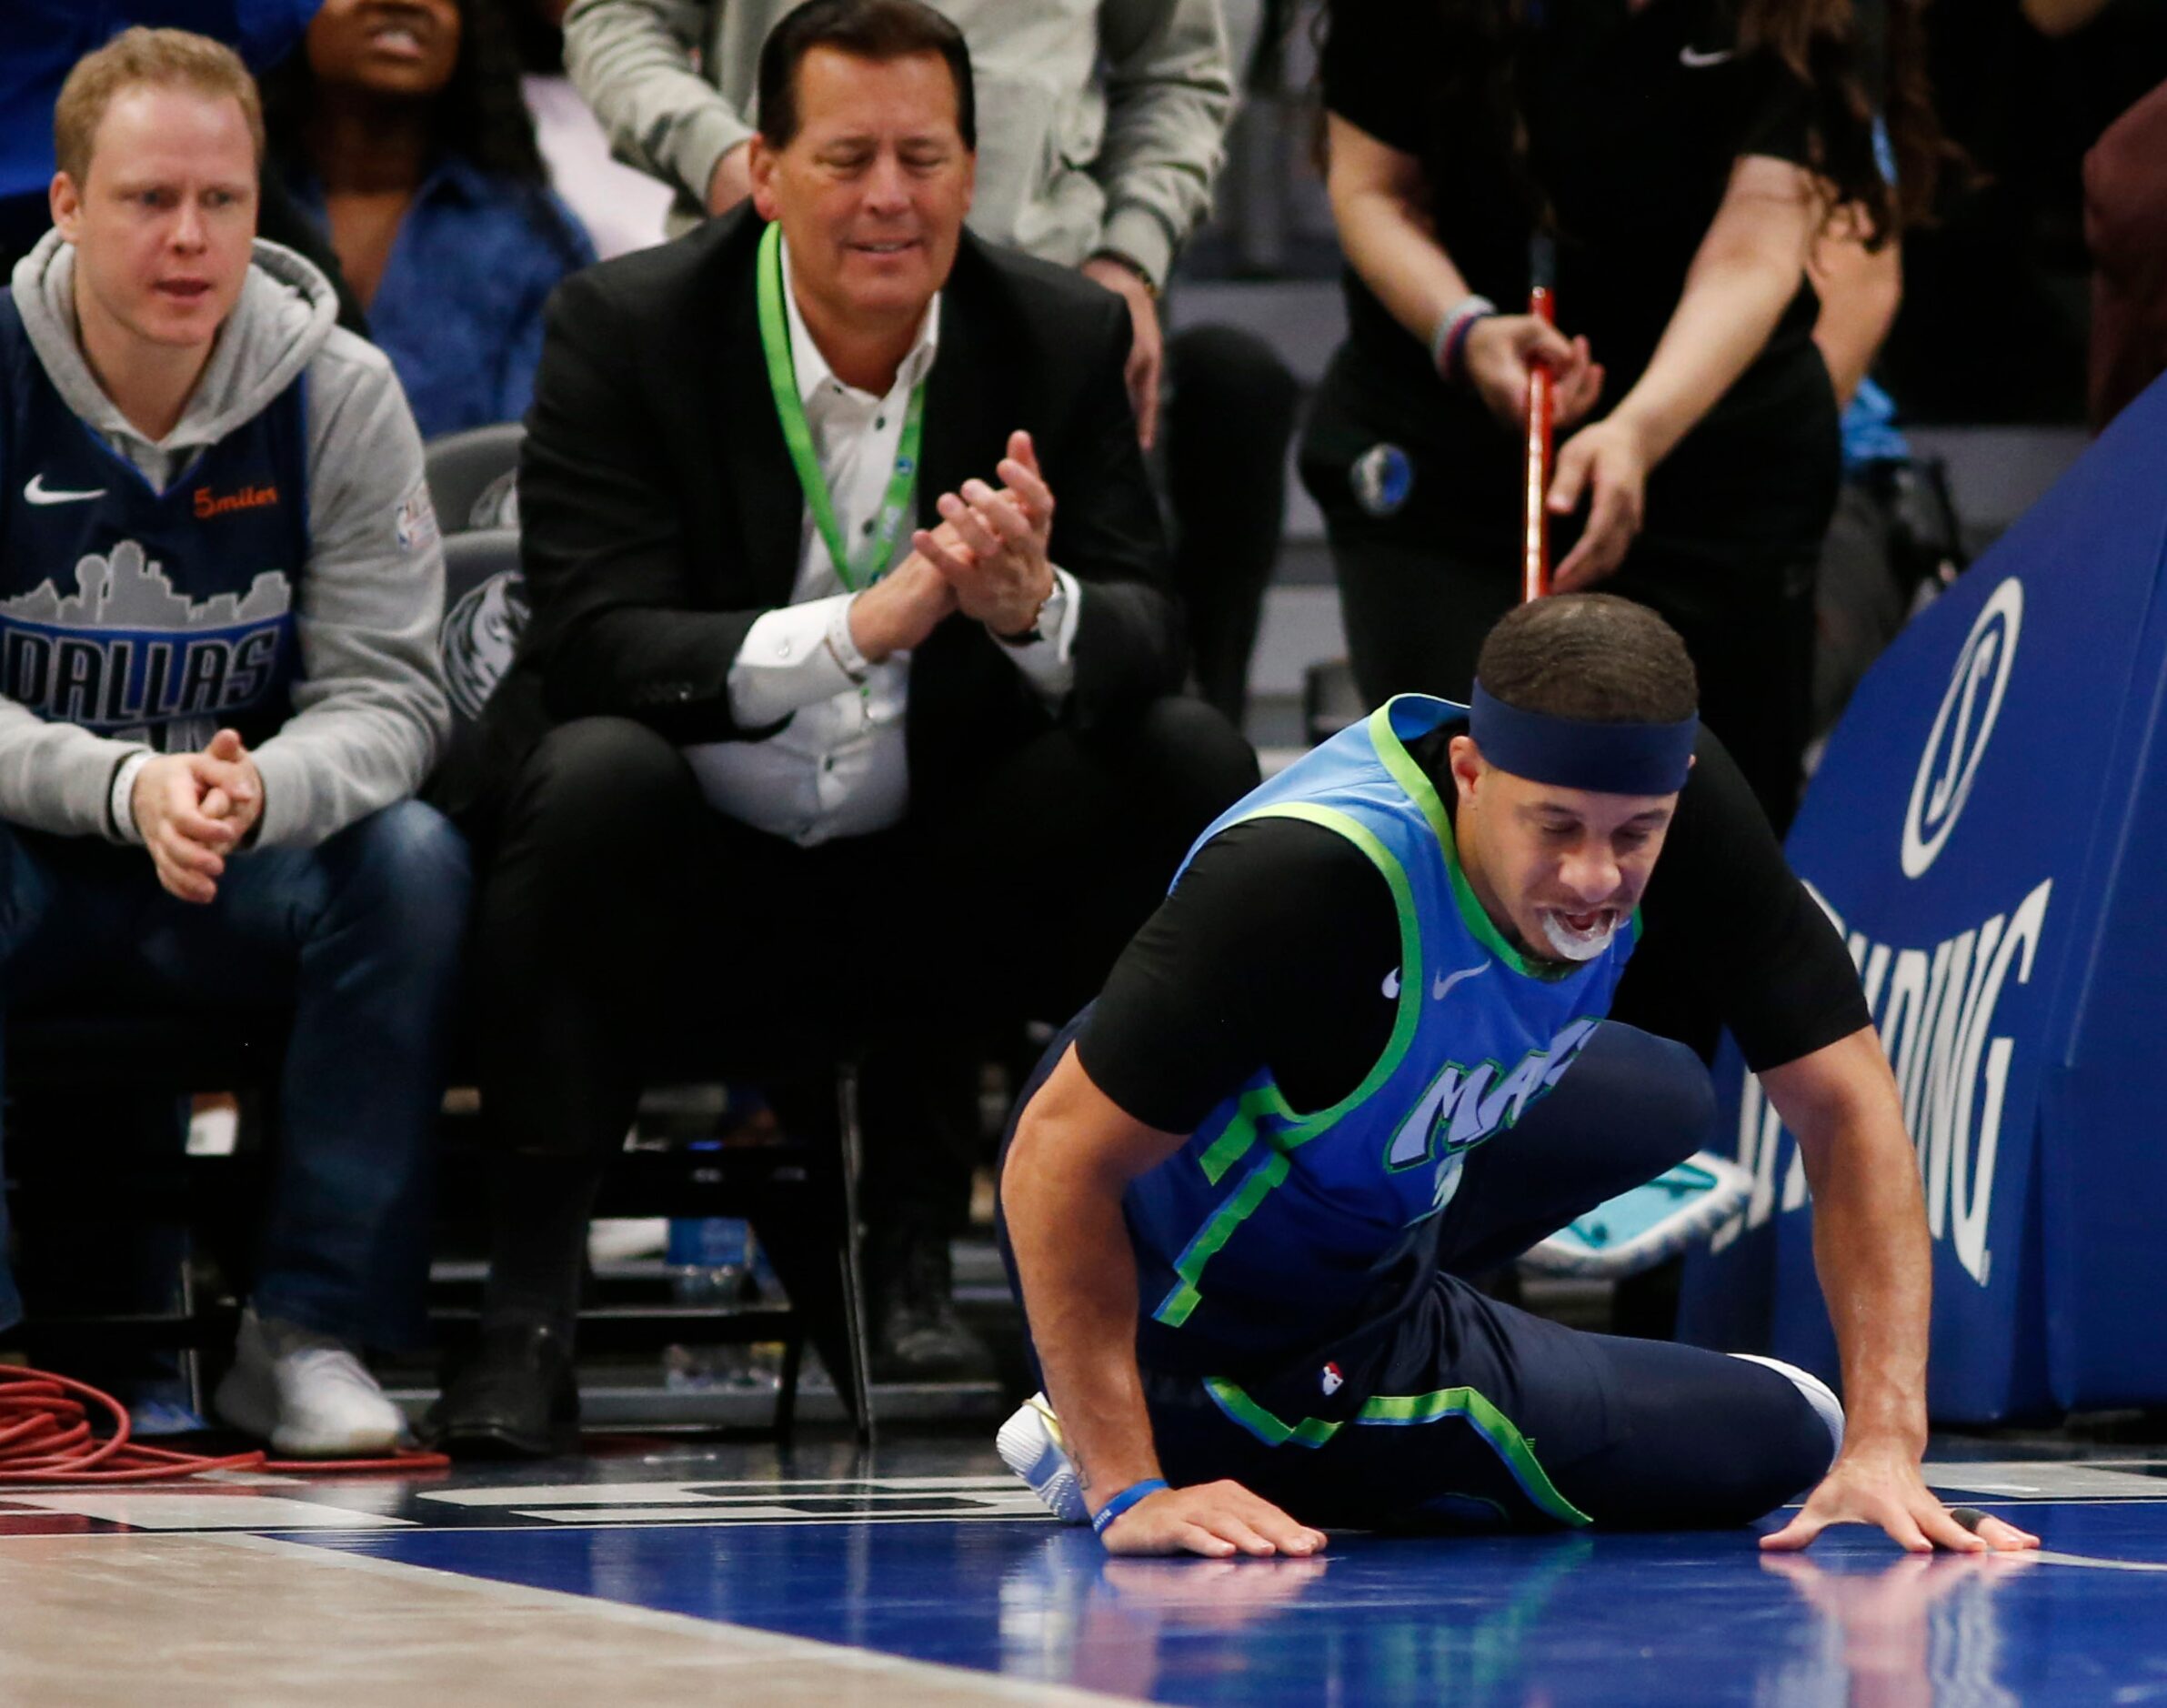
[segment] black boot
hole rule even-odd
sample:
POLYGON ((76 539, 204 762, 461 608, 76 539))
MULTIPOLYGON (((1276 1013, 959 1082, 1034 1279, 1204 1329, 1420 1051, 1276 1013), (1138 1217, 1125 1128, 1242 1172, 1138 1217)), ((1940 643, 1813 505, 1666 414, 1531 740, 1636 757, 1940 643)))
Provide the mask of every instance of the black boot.
POLYGON ((955 1312, 950 1254, 947 1239, 928 1231, 898 1229, 870 1240, 869 1286, 873 1337, 869 1366, 874 1381, 926 1382, 991 1380, 995 1371, 991 1350, 955 1312))
POLYGON ((460 1459, 547 1458, 571 1453, 577 1448, 579 1409, 571 1344, 562 1328, 529 1318, 485 1322, 475 1353, 451 1378, 423 1427, 426 1438, 434 1446, 460 1459))

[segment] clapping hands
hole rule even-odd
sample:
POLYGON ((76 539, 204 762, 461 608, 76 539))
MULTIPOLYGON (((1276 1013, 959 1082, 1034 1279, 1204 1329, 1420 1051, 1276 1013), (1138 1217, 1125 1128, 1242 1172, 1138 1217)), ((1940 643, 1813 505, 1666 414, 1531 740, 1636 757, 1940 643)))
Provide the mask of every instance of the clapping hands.
POLYGON ((946 525, 937 531, 918 530, 912 538, 915 550, 936 568, 955 592, 958 609, 998 636, 1012 636, 1028 629, 1055 584, 1047 553, 1054 505, 1053 495, 1041 476, 1029 434, 1019 431, 1010 434, 1008 455, 995 470, 1005 485, 998 492, 981 480, 966 481, 960 494, 944 493, 935 504, 946 525))
POLYGON ((851 608, 852 641, 870 662, 919 645, 946 617, 958 610, 999 637, 1028 632, 1055 585, 1048 550, 1055 499, 1040 471, 1029 433, 1011 433, 1006 456, 995 468, 1002 487, 975 479, 965 482, 959 493, 942 493, 935 505, 943 520, 936 528, 914 531, 912 552, 897 568, 858 597, 851 608))

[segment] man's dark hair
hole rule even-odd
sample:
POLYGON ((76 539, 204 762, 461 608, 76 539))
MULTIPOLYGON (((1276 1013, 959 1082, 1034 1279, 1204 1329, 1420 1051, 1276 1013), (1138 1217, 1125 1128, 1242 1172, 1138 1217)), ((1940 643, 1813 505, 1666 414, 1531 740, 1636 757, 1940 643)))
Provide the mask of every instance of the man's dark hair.
POLYGON ((975 93, 969 56, 963 35, 950 20, 918 0, 806 0, 776 24, 762 45, 757 73, 758 126, 768 145, 787 147, 799 129, 796 79, 800 62, 816 47, 830 47, 858 58, 884 63, 921 54, 938 54, 948 64, 956 86, 958 126, 966 147, 976 151, 975 93))
POLYGON ((1492 697, 1520 710, 1593 723, 1673 723, 1694 714, 1699 700, 1695 669, 1678 634, 1655 612, 1619 597, 1599 593, 1559 595, 1532 601, 1510 611, 1486 637, 1478 659, 1476 676, 1492 697))

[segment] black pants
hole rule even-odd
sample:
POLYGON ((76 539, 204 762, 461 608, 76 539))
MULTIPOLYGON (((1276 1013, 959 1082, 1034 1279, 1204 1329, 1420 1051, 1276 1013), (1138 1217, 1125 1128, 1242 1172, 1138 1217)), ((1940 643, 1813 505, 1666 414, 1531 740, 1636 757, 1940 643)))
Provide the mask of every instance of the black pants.
POLYGON ((839 1027, 877 1040, 864 1076, 868 1212, 888 1226, 911 1221, 945 1233, 961 1220, 975 1160, 970 1047, 985 1027, 1065 1012, 1097 988, 1129 936, 1151 912, 1192 838, 1256 780, 1255 758, 1238 734, 1201 701, 1167 698, 1119 730, 1043 733, 998 763, 963 806, 944 819, 806 849, 739 825, 708 807, 678 749, 637 722, 594 718, 558 727, 525 760, 504 806, 477 909, 474 1021, 487 1126, 507 1162, 589 1190, 631 1124, 641 1082, 661 1070, 714 1071, 735 1032, 839 1027), (964 1115, 950 1115, 958 1070, 964 1115))
MULTIPOLYGON (((1810 724, 1814 628, 1812 561, 1748 567, 1713 547, 1644 535, 1635 541, 1623 568, 1600 588, 1647 605, 1664 618, 1682 637, 1699 676, 1702 718, 1732 754, 1781 835, 1795 812, 1810 724)), ((1331 546, 1352 661, 1366 702, 1374 704, 1398 692, 1420 691, 1465 702, 1482 638, 1519 598, 1517 560, 1506 552, 1477 554, 1379 538, 1370 529, 1331 527, 1331 546)))
POLYGON ((1259 628, 1262 601, 1278 557, 1285 510, 1287 455, 1296 419, 1299 386, 1273 348, 1252 334, 1228 326, 1202 326, 1173 335, 1167 346, 1168 385, 1162 417, 1163 478, 1172 532, 1174 584, 1183 607, 1198 690, 1239 727, 1244 715, 1249 664, 1259 628))
MULTIPOLYGON (((1664 1171, 1708 1141, 1716 1112, 1708 1074, 1685 1047, 1614 1023, 1602 1026, 1553 1093, 1470 1157, 1460 1190, 1437 1221, 1434 1267, 1402 1310, 1319 1345, 1228 1361, 1239 1377, 1143 1371, 1155 1442, 1167 1475, 1179 1485, 1231 1476, 1308 1522, 1329 1525, 1538 1528, 1560 1523, 1671 1528, 1742 1524, 1821 1477, 1834 1455, 1831 1432, 1790 1378, 1765 1366, 1690 1347, 1580 1332, 1487 1298, 1465 1278, 1490 1271, 1607 1200, 1664 1171)), ((1037 1092, 1074 1031, 1050 1048, 1018 1108, 1037 1092)))

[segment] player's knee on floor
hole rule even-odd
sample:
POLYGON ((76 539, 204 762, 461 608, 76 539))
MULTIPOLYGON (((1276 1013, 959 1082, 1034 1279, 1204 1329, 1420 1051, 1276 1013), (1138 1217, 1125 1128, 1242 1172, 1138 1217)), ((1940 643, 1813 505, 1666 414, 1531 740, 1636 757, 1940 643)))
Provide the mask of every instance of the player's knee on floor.
POLYGON ((1608 1446, 1553 1472, 1560 1491, 1601 1527, 1643 1529, 1721 1528, 1749 1523, 1811 1487, 1828 1472, 1841 1441, 1841 1413, 1832 1393, 1808 1373, 1769 1359, 1730 1357, 1690 1347, 1599 1337, 1611 1360, 1620 1416, 1618 1432, 1608 1446))
POLYGON ((1800 1368, 1764 1355, 1734 1352, 1729 1356, 1777 1371, 1792 1384, 1827 1431, 1830 1440, 1826 1469, 1841 1452, 1844 1437, 1844 1417, 1841 1402, 1831 1389, 1819 1378, 1800 1368))

